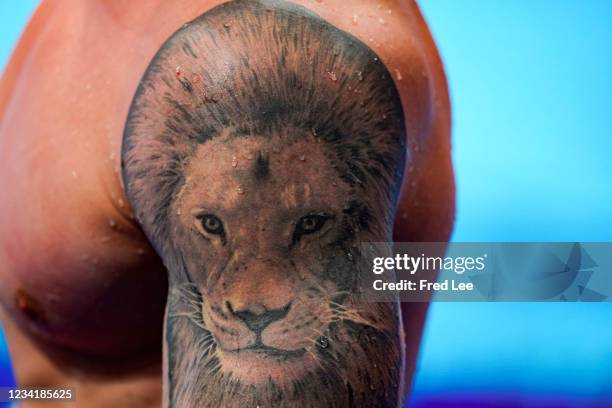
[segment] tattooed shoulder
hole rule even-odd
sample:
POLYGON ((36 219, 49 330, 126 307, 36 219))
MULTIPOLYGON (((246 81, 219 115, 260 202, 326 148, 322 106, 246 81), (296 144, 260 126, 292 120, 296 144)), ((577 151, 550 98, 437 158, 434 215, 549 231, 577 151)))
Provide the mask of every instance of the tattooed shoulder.
POLYGON ((145 72, 131 106, 124 133, 123 176, 127 193, 142 227, 168 267, 170 286, 165 335, 169 405, 179 407, 216 406, 313 406, 398 406, 402 388, 402 348, 397 304, 364 303, 360 297, 357 267, 360 241, 390 241, 395 207, 404 167, 405 118, 398 93, 386 67, 367 45, 302 7, 283 1, 237 1, 217 6, 179 29, 160 49, 145 72))

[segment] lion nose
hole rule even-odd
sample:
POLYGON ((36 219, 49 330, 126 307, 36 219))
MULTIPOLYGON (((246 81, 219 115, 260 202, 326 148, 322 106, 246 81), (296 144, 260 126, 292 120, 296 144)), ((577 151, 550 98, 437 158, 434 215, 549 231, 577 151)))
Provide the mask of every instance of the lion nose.
POLYGON ((291 307, 292 302, 290 302, 282 308, 271 310, 265 310, 261 313, 257 313, 251 310, 234 310, 232 305, 228 300, 227 307, 230 313, 240 320, 243 321, 248 328, 257 335, 261 334, 266 327, 275 321, 281 320, 286 317, 291 307))

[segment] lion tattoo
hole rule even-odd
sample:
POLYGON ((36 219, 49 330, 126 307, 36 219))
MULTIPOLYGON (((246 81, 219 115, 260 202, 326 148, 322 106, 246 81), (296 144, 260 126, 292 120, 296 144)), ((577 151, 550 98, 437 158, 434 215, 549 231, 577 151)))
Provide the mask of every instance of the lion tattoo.
POLYGON ((369 303, 362 301, 359 243, 390 240, 395 206, 406 157, 403 109, 392 78, 376 54, 362 42, 305 9, 286 2, 238 0, 220 5, 179 29, 158 51, 145 73, 134 98, 125 129, 123 152, 123 178, 128 196, 141 225, 168 268, 170 288, 165 333, 168 403, 176 407, 352 407, 398 407, 403 386, 401 326, 397 303, 369 303))

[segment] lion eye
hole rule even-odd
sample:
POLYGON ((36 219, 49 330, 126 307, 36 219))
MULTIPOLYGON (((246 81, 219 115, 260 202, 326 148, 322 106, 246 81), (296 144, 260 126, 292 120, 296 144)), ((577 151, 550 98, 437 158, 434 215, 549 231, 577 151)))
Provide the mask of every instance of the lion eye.
POLYGON ((197 217, 200 219, 203 229, 207 232, 214 235, 224 235, 224 231, 223 224, 220 219, 216 216, 212 214, 204 214, 197 217))
POLYGON ((310 214, 302 217, 297 223, 293 238, 293 241, 296 242, 304 235, 311 234, 316 232, 320 230, 325 224, 327 220, 331 218, 330 214, 321 213, 319 214, 310 214))
POLYGON ((321 228, 326 220, 327 219, 323 217, 318 215, 311 215, 302 217, 300 225, 302 232, 309 233, 315 232, 321 228))

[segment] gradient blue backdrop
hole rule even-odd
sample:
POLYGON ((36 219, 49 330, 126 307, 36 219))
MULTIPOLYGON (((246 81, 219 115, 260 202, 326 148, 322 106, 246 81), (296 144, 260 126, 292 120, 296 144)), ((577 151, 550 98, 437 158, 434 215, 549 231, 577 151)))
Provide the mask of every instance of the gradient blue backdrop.
MULTIPOLYGON (((612 241, 612 103, 612 2, 605 0, 497 0, 421 0, 420 4, 436 39, 446 66, 454 109, 454 155, 458 190, 458 209, 454 241, 612 241)), ((442 406, 551 407, 579 407, 612 406, 612 303, 602 304, 432 304, 412 400, 412 407, 442 406)), ((6 60, 35 3, 31 1, 0 2, 0 67, 6 60)), ((0 367, 7 361, 0 338, 0 367)), ((0 384, 9 380, 5 370, 0 369, 0 384)))

